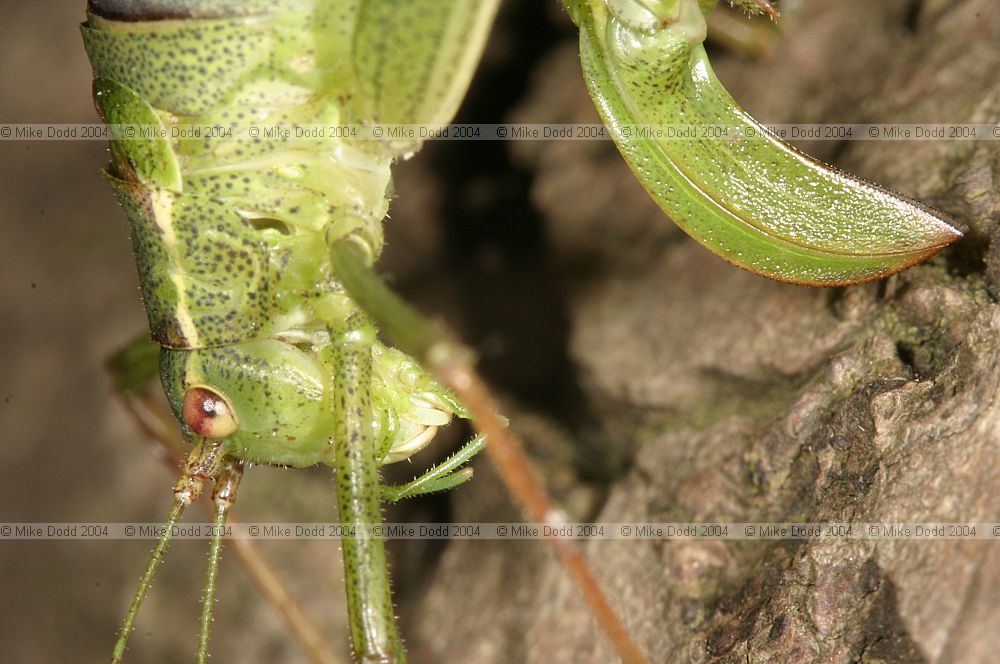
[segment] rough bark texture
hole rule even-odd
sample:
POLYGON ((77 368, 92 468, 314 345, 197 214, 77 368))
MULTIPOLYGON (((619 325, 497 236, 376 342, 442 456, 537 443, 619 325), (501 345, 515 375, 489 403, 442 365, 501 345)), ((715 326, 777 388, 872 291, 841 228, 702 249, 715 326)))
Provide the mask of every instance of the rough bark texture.
MULTIPOLYGON (((570 352, 590 415, 588 435, 578 421, 563 423, 574 435, 560 438, 525 429, 532 446, 551 450, 590 435, 589 458, 577 459, 576 468, 590 478, 635 451, 627 470, 610 481, 595 518, 607 522, 772 521, 969 522, 997 520, 1000 351, 1000 309, 997 304, 1000 153, 995 142, 866 142, 806 144, 812 153, 946 210, 969 229, 968 237, 944 255, 882 284, 830 291, 774 284, 727 266, 665 223, 608 145, 580 142, 511 144, 519 160, 533 173, 532 196, 566 280, 570 352)), ((993 593, 1000 576, 1000 551, 993 541, 744 541, 592 542, 586 550, 623 616, 656 662, 987 662, 994 656, 1000 616, 993 593)), ((997 122, 1000 118, 1000 24, 991 1, 887 2, 803 3, 784 39, 763 62, 717 57, 719 74, 757 116, 773 122, 997 122)), ((435 661, 608 663, 614 655, 554 560, 539 544, 463 541, 448 546, 417 616, 414 632, 435 661)), ((531 94, 512 119, 539 122, 592 121, 572 45, 553 53, 534 79, 531 94)), ((454 506, 457 521, 493 521, 517 515, 492 477, 480 476, 454 506)), ((575 517, 588 518, 587 503, 578 501, 575 517)))

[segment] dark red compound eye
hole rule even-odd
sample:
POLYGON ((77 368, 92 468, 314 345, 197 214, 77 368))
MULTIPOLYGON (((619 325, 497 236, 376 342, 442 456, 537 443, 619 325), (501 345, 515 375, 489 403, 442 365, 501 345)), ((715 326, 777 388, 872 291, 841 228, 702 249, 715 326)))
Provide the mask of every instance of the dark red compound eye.
POLYGON ((206 438, 217 439, 229 436, 236 432, 239 426, 236 416, 229 404, 221 395, 207 388, 201 387, 191 387, 185 394, 183 405, 183 418, 188 427, 198 435, 206 438))

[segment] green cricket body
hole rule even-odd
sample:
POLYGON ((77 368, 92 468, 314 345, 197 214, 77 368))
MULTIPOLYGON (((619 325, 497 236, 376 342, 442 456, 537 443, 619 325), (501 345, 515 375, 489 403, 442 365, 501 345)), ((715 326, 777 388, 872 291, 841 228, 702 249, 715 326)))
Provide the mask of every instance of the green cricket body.
MULTIPOLYGON (((154 127, 151 135, 126 135, 112 142, 107 178, 132 223, 133 245, 152 338, 161 345, 160 374, 168 399, 187 434, 198 440, 220 440, 222 459, 303 467, 322 463, 334 467, 341 522, 359 530, 342 544, 352 639, 359 661, 404 662, 405 656, 395 623, 384 545, 364 529, 381 521, 378 465, 406 459, 424 446, 455 415, 466 416, 465 408, 405 353, 381 344, 368 320, 338 282, 330 260, 330 245, 349 237, 373 263, 380 253, 393 161, 416 152, 420 142, 356 140, 343 126, 382 123, 444 125, 453 117, 479 59, 498 2, 424 0, 364 2, 356 0, 91 0, 82 36, 95 73, 94 94, 98 110, 109 124, 154 127), (170 130, 187 125, 220 128, 192 139, 170 130), (300 127, 323 127, 323 136, 295 132, 300 127)), ((112 657, 118 663, 166 539, 161 539, 130 607, 112 657)), ((203 607, 198 659, 205 659, 218 548, 216 541, 203 607)), ((456 486, 471 473, 438 474, 425 488, 456 486)), ((170 519, 178 519, 188 492, 176 490, 170 519)), ((466 459, 483 447, 478 438, 454 456, 466 459)), ((218 502, 217 518, 225 519, 225 501, 218 502)))
MULTIPOLYGON (((330 328, 358 311, 337 282, 328 262, 328 243, 349 234, 363 239, 374 260, 380 252, 392 161, 419 147, 328 136, 312 139, 280 136, 298 126, 330 127, 375 122, 446 123, 456 108, 481 50, 484 30, 493 14, 491 5, 456 7, 434 2, 361 3, 347 0, 281 0, 277 2, 139 2, 94 0, 82 34, 95 71, 95 101, 108 123, 170 127, 184 124, 221 127, 220 135, 199 140, 142 139, 115 141, 107 177, 132 222, 134 248, 152 337, 162 345, 162 379, 171 404, 183 423, 184 394, 204 386, 226 397, 240 426, 225 442, 225 452, 248 461, 296 466, 330 463, 332 377, 337 371, 331 351, 330 328), (409 14, 411 31, 423 21, 433 33, 416 39, 394 34, 388 18, 398 22, 409 14), (450 39, 459 54, 442 67, 443 53, 420 42, 436 35, 450 39), (246 135, 250 126, 265 126, 274 130, 251 141, 225 138, 246 135), (405 47, 380 57, 387 39, 405 47)), ((428 427, 442 426, 461 407, 408 357, 376 342, 373 347, 375 405, 373 419, 381 461, 397 461, 416 451, 410 443, 428 427)))

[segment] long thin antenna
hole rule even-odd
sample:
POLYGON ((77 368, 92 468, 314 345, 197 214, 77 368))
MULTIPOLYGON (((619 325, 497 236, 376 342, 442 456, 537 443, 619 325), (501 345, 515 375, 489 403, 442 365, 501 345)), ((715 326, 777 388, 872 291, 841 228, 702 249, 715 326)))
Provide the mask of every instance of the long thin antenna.
POLYGON ((134 628, 138 613, 151 585, 154 575, 163 559, 171 539, 173 530, 187 507, 197 499, 201 492, 205 479, 218 475, 220 441, 210 441, 200 438, 186 460, 184 472, 174 488, 174 499, 164 524, 162 532, 151 554, 125 617, 112 653, 111 664, 121 664, 124 655, 128 639, 134 628))
POLYGON ((137 615, 148 591, 157 568, 162 561, 171 538, 171 533, 183 513, 186 506, 180 499, 175 498, 163 526, 163 530, 151 554, 122 624, 112 655, 112 664, 120 664, 124 655, 128 638, 133 629, 137 615))
POLYGON ((197 664, 206 664, 208 657, 208 646, 214 609, 216 585, 224 535, 228 514, 236 499, 236 494, 243 472, 243 463, 228 457, 224 462, 213 493, 214 515, 208 566, 203 594, 197 655, 197 664))

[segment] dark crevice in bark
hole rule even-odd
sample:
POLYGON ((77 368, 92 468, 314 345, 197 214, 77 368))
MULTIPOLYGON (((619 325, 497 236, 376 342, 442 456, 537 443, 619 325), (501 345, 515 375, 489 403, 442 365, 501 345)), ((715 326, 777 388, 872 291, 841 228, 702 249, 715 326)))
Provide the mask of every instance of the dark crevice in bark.
POLYGON ((920 20, 925 0, 910 0, 905 12, 904 23, 905 29, 911 33, 917 33, 920 27, 920 20))

